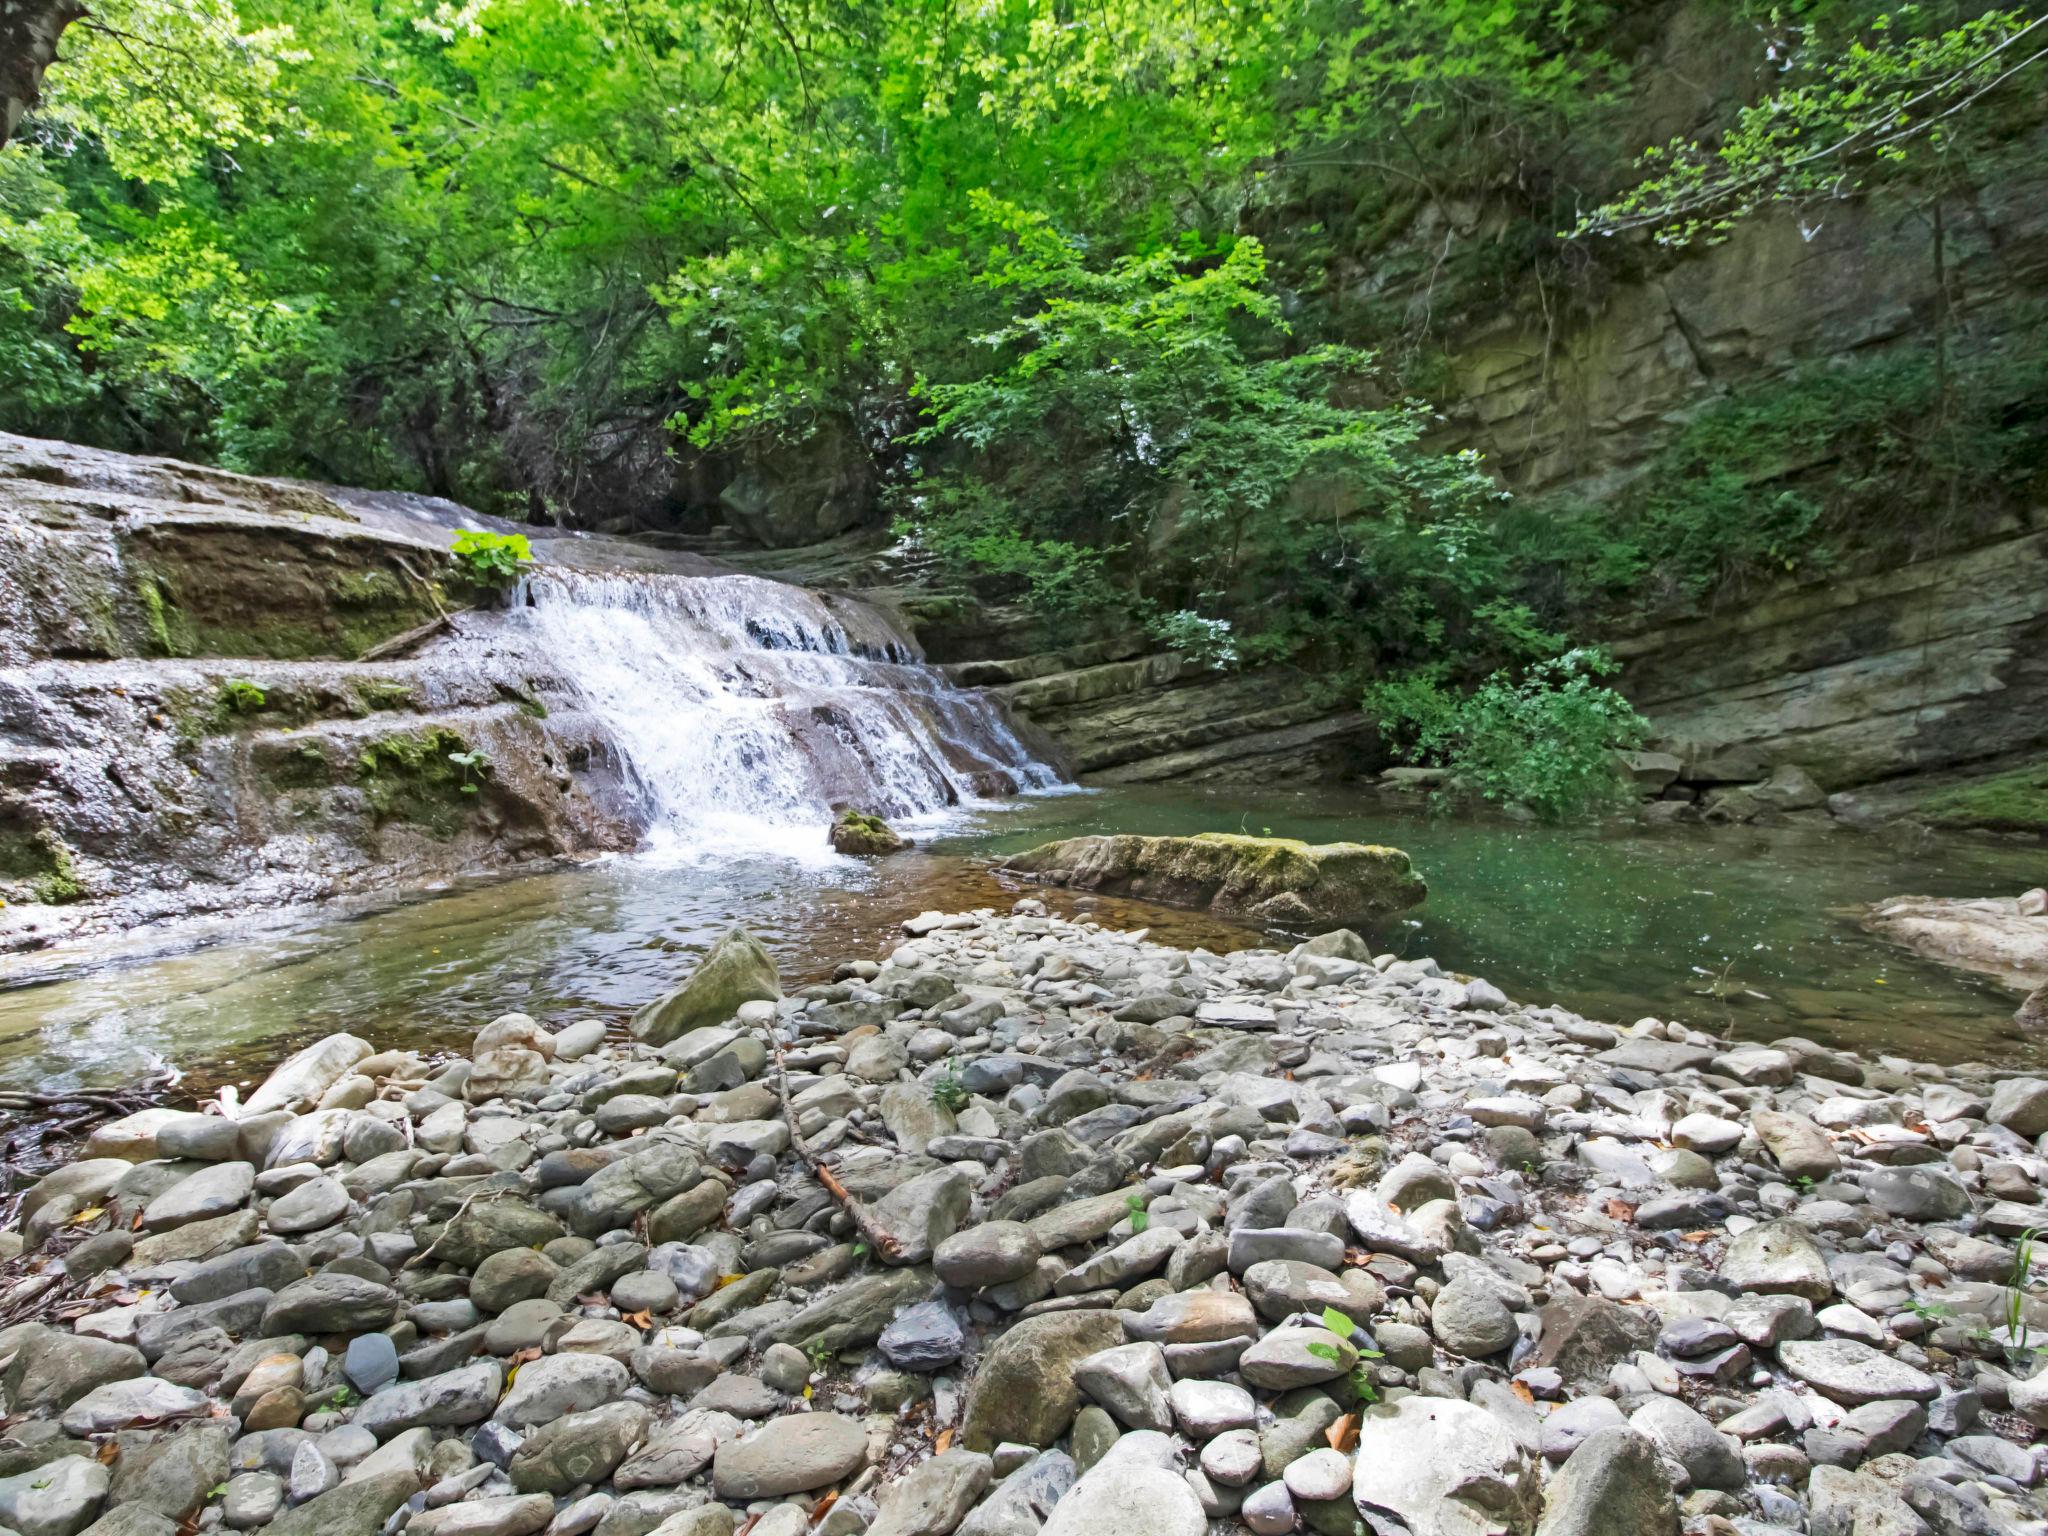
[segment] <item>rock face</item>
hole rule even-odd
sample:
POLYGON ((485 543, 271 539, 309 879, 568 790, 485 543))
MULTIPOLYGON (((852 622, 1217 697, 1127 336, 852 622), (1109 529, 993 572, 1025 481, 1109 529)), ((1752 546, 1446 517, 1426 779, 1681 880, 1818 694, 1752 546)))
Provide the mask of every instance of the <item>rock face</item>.
POLYGON ((777 1001, 781 996, 775 962, 756 938, 737 927, 717 941, 678 988, 634 1014, 631 1027, 635 1037, 654 1045, 666 1044, 693 1030, 729 1021, 744 1001, 777 1001))
POLYGON ((2009 899, 1953 899, 1898 897, 1876 904, 1863 919, 1864 928, 1928 958, 1994 977, 2022 992, 2048 985, 2048 914, 2025 911, 2023 903, 2009 899))
POLYGON ((1297 840, 1210 833, 1189 837, 1091 836, 1059 841, 1010 857, 999 868, 1067 886, 1208 909, 1271 925, 1316 930, 1362 926, 1422 902, 1427 889, 1401 850, 1360 844, 1310 845, 1297 840))

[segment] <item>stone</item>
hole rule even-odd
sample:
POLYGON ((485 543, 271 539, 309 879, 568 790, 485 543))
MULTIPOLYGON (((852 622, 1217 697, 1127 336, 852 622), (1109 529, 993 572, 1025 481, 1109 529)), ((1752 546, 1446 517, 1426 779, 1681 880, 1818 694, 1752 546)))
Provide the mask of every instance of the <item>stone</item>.
POLYGON ((2048 1133, 2048 1080, 2033 1078, 2007 1078, 1993 1087, 1986 1119, 2030 1140, 2048 1133))
POLYGON ((1501 1420, 1479 1407, 1457 1400, 1415 1396, 1366 1408, 1360 1418, 1353 1487, 1353 1501, 1369 1525, 1395 1519, 1414 1536, 1472 1536, 1479 1532, 1529 1529, 1539 1508, 1535 1464, 1501 1420))
POLYGON ((1790 1374, 1839 1404, 1850 1407, 1891 1399, 1929 1402, 1939 1395, 1942 1386, 1934 1377, 1870 1346, 1849 1338, 1789 1341, 1778 1347, 1779 1360, 1790 1374))
POLYGON ((974 1290, 1020 1279, 1032 1272, 1044 1250, 1028 1226, 1019 1222, 986 1222, 949 1235, 934 1248, 931 1266, 942 1281, 959 1289, 974 1290))
POLYGON ((317 1106, 327 1092, 373 1051, 369 1043, 349 1034, 333 1034, 304 1048, 282 1062, 242 1104, 239 1117, 245 1121, 279 1109, 301 1113, 317 1106))
POLYGON ((1884 1481, 1834 1465, 1813 1466, 1807 1485, 1808 1529, 1810 1536, 1927 1536, 1928 1529, 1897 1490, 1884 1481))
POLYGON ((290 1235, 318 1230, 339 1221, 350 1209, 350 1197, 335 1179, 323 1176, 310 1180, 273 1202, 265 1216, 266 1225, 275 1233, 290 1235))
POLYGON ((389 1286, 348 1273, 322 1272, 291 1283, 274 1295, 262 1313, 262 1332, 271 1335, 293 1333, 315 1335, 372 1331, 392 1324, 402 1309, 401 1297, 389 1286))
POLYGON ((213 1488, 228 1479, 230 1436, 225 1423, 199 1422, 162 1432, 134 1431, 114 1437, 117 1450, 108 1504, 146 1507, 178 1523, 196 1513, 213 1488))
POLYGON ((540 1427, 517 1447, 506 1469, 514 1487, 523 1493, 565 1494, 577 1486, 603 1482, 646 1435, 651 1421, 650 1410, 637 1402, 612 1402, 581 1412, 568 1413, 540 1427))
POLYGON ((210 1405, 206 1394, 153 1376, 113 1382, 92 1389, 63 1412, 60 1422, 66 1433, 79 1437, 108 1433, 135 1424, 204 1413, 210 1405))
POLYGON ((1538 1311, 1540 1339, 1523 1364, 1527 1368, 1555 1367, 1569 1385, 1603 1383, 1614 1366, 1653 1346, 1660 1330, 1657 1315, 1643 1308, 1625 1306, 1601 1297, 1564 1293, 1538 1311))
POLYGON ((1071 1374, 1076 1362, 1122 1342, 1124 1329, 1115 1315, 1101 1312, 1050 1313, 1019 1321, 986 1348, 970 1388, 959 1439, 965 1448, 986 1453, 1005 1441, 1045 1448, 1067 1431, 1080 1402, 1071 1374))
POLYGON ((1949 1221, 1968 1215, 1973 1207, 1968 1193, 1953 1179, 1926 1166, 1896 1166, 1877 1169, 1863 1177, 1862 1184, 1872 1206, 1895 1219, 1923 1224, 1949 1221))
POLYGON ((350 1341, 345 1354, 343 1373, 352 1386, 366 1396, 397 1380, 400 1372, 399 1356, 395 1345, 388 1335, 381 1333, 359 1335, 350 1341))
POLYGON ((1043 1526, 1040 1536, 1206 1536, 1209 1523, 1199 1500, 1184 1478, 1165 1467, 1120 1461, 1111 1456, 1082 1476, 1062 1497, 1043 1526))
POLYGON ((804 1492, 837 1482, 859 1469, 866 1462, 868 1435, 861 1422, 830 1411, 787 1415, 770 1421, 745 1436, 720 1445, 713 1460, 713 1484, 721 1499, 751 1500, 804 1492))
POLYGON ((1461 1278, 1444 1287, 1431 1304, 1431 1327, 1439 1343, 1452 1353, 1477 1360, 1510 1348, 1519 1338, 1519 1329, 1512 1312, 1494 1289, 1474 1279, 1461 1278))
POLYGON ((1035 1536, 1047 1516, 1076 1480, 1079 1472, 1072 1458, 1060 1451, 1045 1451, 1031 1458, 1005 1478, 995 1491, 969 1512, 955 1531, 955 1536, 1035 1536))
POLYGON ((1835 1288, 1823 1253, 1806 1228, 1790 1220, 1759 1224, 1739 1234, 1728 1245, 1717 1271, 1723 1282, 1741 1291, 1769 1295, 1793 1295, 1818 1305, 1832 1298, 1835 1288))
POLYGON ((471 1498, 422 1511, 409 1520, 405 1529, 414 1536, 530 1536, 546 1527, 554 1514, 554 1501, 543 1495, 516 1495, 485 1498, 471 1498))
POLYGON ((1284 1482, 1274 1481, 1256 1490, 1247 1496, 1240 1507, 1240 1517, 1256 1536, 1287 1536, 1296 1529, 1298 1513, 1284 1482))
POLYGON ((1658 1460, 1657 1449, 1641 1434, 1617 1424, 1594 1431, 1573 1450, 1545 1492, 1544 1505, 1535 1536, 1675 1536, 1680 1526, 1671 1486, 1658 1460))
POLYGON ((836 814, 827 835, 834 851, 845 855, 872 856, 890 854, 910 846, 910 841, 897 832, 878 816, 847 807, 836 814))
POLYGON ((255 1189, 255 1169, 245 1161, 210 1165, 180 1181, 149 1202, 143 1212, 142 1227, 149 1232, 161 1232, 190 1223, 223 1216, 243 1206, 255 1189))
POLYGON ((1139 884, 1149 900, 1311 928, 1369 927, 1377 919, 1422 902, 1427 889, 1400 850, 1349 843, 1312 846, 1296 840, 1207 832, 1191 837, 1089 836, 1050 843, 1011 857, 997 868, 1080 889, 1127 895, 1139 884))
POLYGON ((9 1477, 0 1478, 0 1526, 26 1536, 74 1536, 92 1522, 108 1492, 111 1476, 106 1468, 87 1456, 63 1456, 9 1477))
POLYGON ((1170 1431, 1175 1423, 1168 1396, 1171 1383, 1163 1348, 1154 1342, 1121 1344, 1075 1361, 1072 1374, 1075 1385, 1127 1428, 1170 1431))
POLYGON ((71 1334, 37 1324, 17 1335, 13 1356, 0 1376, 0 1388, 10 1414, 54 1417, 100 1386, 141 1376, 148 1367, 142 1352, 126 1344, 71 1334))
POLYGON ((1737 1446, 1694 1409, 1672 1397, 1653 1396, 1630 1417, 1629 1427, 1648 1440, 1665 1456, 1684 1469, 1694 1487, 1739 1491, 1746 1485, 1748 1474, 1737 1446))
POLYGON ((484 1360, 415 1381, 392 1386, 367 1398, 354 1412, 353 1422, 383 1439, 420 1427, 453 1427, 482 1422, 491 1416, 503 1388, 503 1368, 495 1361, 484 1360))
POLYGON ((1195 1344, 1256 1337, 1260 1330, 1257 1316, 1248 1297, 1232 1292, 1203 1289, 1179 1292, 1156 1299, 1143 1313, 1122 1313, 1123 1330, 1129 1338, 1168 1344, 1195 1344))
POLYGON ((956 1448, 933 1456, 885 1486, 875 1520, 868 1527, 866 1536, 950 1536, 989 1485, 993 1466, 988 1456, 956 1448))
POLYGON ((958 1360, 966 1347, 966 1335, 956 1315, 944 1302, 933 1301, 906 1308, 881 1332, 876 1345, 886 1360, 901 1369, 922 1372, 938 1371, 958 1360))
POLYGON ((1325 1447, 1290 1462, 1282 1477, 1294 1500, 1319 1502, 1339 1498, 1349 1491, 1352 1481, 1352 1460, 1344 1453, 1325 1447))
POLYGON ((652 1045, 665 1045, 696 1029, 723 1024, 734 1017, 743 1003, 756 1000, 776 1003, 781 997, 778 971, 766 948, 744 929, 735 927, 714 943, 679 987, 636 1012, 629 1025, 633 1037, 652 1045))
POLYGON ((565 1414, 587 1410, 618 1399, 630 1385, 631 1375, 623 1363, 602 1354, 561 1354, 530 1361, 522 1366, 493 1417, 517 1429, 545 1424, 565 1414))
POLYGON ((1348 1374, 1358 1359, 1356 1348, 1333 1332, 1319 1327, 1284 1327, 1274 1330, 1248 1346, 1239 1358, 1239 1372, 1248 1384, 1272 1390, 1283 1390, 1333 1380, 1348 1374))
POLYGON ((937 1246, 958 1231, 965 1221, 973 1198, 973 1184, 958 1168, 947 1166, 899 1184, 868 1208, 876 1229, 894 1239, 897 1247, 890 1261, 910 1266, 930 1261, 937 1246))

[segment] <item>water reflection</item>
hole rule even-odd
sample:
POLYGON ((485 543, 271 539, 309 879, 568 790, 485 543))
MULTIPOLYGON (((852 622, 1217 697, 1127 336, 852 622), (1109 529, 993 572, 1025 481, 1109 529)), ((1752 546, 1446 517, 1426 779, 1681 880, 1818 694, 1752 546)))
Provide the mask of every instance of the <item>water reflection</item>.
MULTIPOLYGON (((615 1021, 676 982, 710 939, 736 920, 758 932, 793 979, 816 979, 843 957, 881 954, 905 915, 1009 903, 1017 893, 986 871, 989 856, 1073 832, 1237 830, 1395 842, 1410 851, 1432 885, 1427 905, 1373 937, 1387 947, 1486 975, 1514 995, 1625 1023, 1648 1012, 1753 1039, 1791 1033, 1938 1060, 2048 1055, 2011 1022, 2017 999, 1993 985, 1907 957, 1862 933, 1840 910, 1904 891, 1950 896, 2014 892, 2041 881, 2039 850, 1960 844, 1903 852, 1874 837, 1846 833, 1712 832, 1617 835, 1362 814, 1342 796, 1267 797, 1125 790, 1012 802, 942 834, 930 848, 870 864, 841 860, 819 869, 766 858, 685 867, 632 858, 450 891, 427 900, 217 923, 164 938, 144 936, 71 961, 19 961, 12 989, 0 993, 0 1082, 122 1083, 160 1056, 207 1077, 253 1077, 291 1045, 338 1028, 426 1050, 460 1046, 495 1012, 523 1008, 555 1027, 589 1017, 615 1021)), ((1258 936, 1200 914, 1044 892, 1055 904, 1189 945, 1240 948, 1258 936)))

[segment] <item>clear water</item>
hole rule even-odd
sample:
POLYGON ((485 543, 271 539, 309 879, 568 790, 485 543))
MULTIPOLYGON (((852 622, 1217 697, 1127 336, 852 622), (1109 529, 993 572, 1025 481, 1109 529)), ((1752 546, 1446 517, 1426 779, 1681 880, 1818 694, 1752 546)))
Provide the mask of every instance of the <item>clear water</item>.
MULTIPOLYGON (((123 1083, 163 1058, 205 1080, 253 1078, 293 1044, 343 1028, 388 1046, 459 1047, 496 1012, 519 1008, 555 1026, 587 1018, 617 1020, 678 981, 711 938, 736 921, 762 935, 791 978, 818 979, 840 958, 880 955, 904 915, 1007 902, 1019 891, 987 872, 992 856, 1078 832, 1238 830, 1395 843, 1409 850, 1432 887, 1428 903, 1374 937, 1389 947, 1489 977, 1513 996, 1624 1023, 1649 1013, 1760 1040, 1787 1033, 1934 1060, 2048 1060, 2048 1041, 2026 1039, 2011 1020, 2018 998, 1985 981, 1917 960, 1861 932, 1847 910, 1891 894, 1978 895, 2017 892, 2048 878, 2043 849, 1951 842, 1914 850, 1852 832, 1673 831, 1615 834, 1365 813, 1342 794, 1267 797, 1121 789, 1034 797, 964 810, 924 848, 880 861, 752 856, 689 863, 644 856, 445 891, 415 900, 219 923, 131 939, 71 958, 16 960, 0 994, 0 1083, 123 1083)), ((1240 948, 1260 937, 1209 916, 1045 892, 1058 905, 1185 944, 1240 948)))

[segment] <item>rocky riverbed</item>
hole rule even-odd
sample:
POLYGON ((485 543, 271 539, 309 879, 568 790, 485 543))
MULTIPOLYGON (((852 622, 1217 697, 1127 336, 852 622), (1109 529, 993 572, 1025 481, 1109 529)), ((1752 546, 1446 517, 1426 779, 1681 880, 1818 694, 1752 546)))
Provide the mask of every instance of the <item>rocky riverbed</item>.
POLYGON ((481 1029, 469 1058, 424 1062, 399 1041, 328 1037, 244 1096, 116 1120, 20 1202, 0 1305, 0 1526, 24 1536, 147 1536, 263 1528, 283 1536, 859 1536, 1199 1536, 1203 1533, 1618 1536, 1671 1532, 1907 1536, 2043 1530, 2048 1382, 2027 1345, 2048 1335, 2028 1233, 2041 1220, 2048 1081, 1835 1053, 1799 1039, 1738 1047, 1648 1019, 1623 1028, 1513 1003, 1488 982, 1374 954, 1351 932, 1223 957, 1057 918, 1029 899, 1008 914, 925 915, 884 960, 849 959, 836 981, 783 996, 764 954, 740 936, 625 1033, 506 1015, 481 1029))

